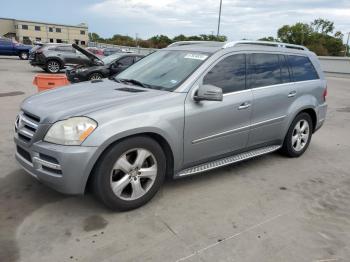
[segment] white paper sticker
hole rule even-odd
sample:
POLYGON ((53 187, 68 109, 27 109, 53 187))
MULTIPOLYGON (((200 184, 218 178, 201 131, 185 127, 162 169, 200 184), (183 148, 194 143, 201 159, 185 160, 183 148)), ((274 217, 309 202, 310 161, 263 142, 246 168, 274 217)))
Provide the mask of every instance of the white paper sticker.
POLYGON ((204 60, 209 56, 202 54, 192 54, 190 53, 188 54, 183 58, 189 59, 204 60))

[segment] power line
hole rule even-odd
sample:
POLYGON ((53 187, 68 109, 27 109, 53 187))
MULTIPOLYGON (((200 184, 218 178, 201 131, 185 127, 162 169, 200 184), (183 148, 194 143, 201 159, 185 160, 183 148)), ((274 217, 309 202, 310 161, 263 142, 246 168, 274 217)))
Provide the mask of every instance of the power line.
POLYGON ((220 28, 221 16, 222 4, 222 0, 220 0, 219 16, 218 21, 217 36, 218 38, 220 33, 220 28))

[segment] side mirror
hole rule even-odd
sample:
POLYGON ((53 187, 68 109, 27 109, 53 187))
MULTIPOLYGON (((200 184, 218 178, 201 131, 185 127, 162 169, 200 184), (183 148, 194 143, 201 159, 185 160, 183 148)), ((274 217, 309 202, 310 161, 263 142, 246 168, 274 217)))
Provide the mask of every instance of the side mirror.
POLYGON ((202 101, 222 101, 223 99, 223 93, 221 88, 211 85, 201 85, 194 96, 194 100, 197 102, 202 101))

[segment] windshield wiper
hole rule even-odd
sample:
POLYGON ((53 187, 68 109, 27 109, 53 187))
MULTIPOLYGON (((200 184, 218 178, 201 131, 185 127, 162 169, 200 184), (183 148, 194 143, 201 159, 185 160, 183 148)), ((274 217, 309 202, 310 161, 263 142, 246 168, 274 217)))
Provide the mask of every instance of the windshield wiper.
POLYGON ((129 83, 145 88, 152 88, 152 86, 145 84, 137 80, 133 79, 127 79, 115 78, 114 77, 115 81, 123 83, 129 83))

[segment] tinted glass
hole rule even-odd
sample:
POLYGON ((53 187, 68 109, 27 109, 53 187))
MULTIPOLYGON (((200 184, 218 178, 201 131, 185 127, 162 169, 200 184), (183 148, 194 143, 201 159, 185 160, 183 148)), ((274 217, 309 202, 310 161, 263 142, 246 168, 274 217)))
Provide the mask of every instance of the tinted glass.
POLYGON ((129 65, 133 64, 133 57, 123 57, 125 58, 121 58, 118 62, 120 64, 122 65, 120 66, 131 66, 129 65))
POLYGON ((285 56, 283 55, 279 55, 280 64, 281 68, 281 79, 282 83, 286 83, 291 82, 290 75, 290 74, 287 61, 285 56))
POLYGON ((149 55, 129 67, 124 71, 118 75, 117 79, 133 79, 157 89, 166 90, 171 91, 175 89, 207 59, 209 55, 201 52, 183 51, 176 51, 160 50, 149 55))
POLYGON ((318 79, 319 77, 314 67, 308 57, 300 56, 289 55, 288 57, 290 66, 292 70, 293 74, 293 80, 296 81, 302 81, 318 79))
POLYGON ((237 54, 239 55, 234 55, 227 57, 221 61, 216 64, 206 75, 203 79, 203 84, 208 84, 216 86, 222 88, 223 93, 228 93, 237 91, 245 89, 246 75, 246 63, 244 54, 237 54))
POLYGON ((75 52, 75 49, 71 48, 73 47, 67 46, 60 46, 56 48, 57 51, 68 52, 75 52))
POLYGON ((103 58, 102 61, 105 63, 103 64, 108 64, 119 58, 119 57, 123 55, 122 53, 115 53, 117 54, 113 54, 109 56, 103 58))
POLYGON ((250 83, 250 88, 260 87, 279 84, 281 83, 281 71, 279 63, 279 59, 277 54, 252 54, 250 57, 249 69, 250 83))

